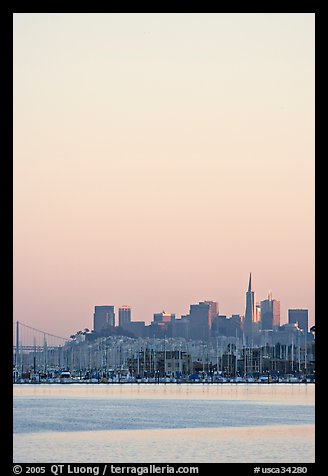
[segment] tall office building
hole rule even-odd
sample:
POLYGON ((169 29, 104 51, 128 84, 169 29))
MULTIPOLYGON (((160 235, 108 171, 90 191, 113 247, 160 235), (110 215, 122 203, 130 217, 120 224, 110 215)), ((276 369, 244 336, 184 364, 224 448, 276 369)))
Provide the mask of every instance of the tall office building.
POLYGON ((131 322, 131 307, 129 306, 124 305, 124 306, 119 307, 119 326, 123 328, 126 328, 131 322))
POLYGON ((242 337, 241 326, 241 319, 239 315, 234 314, 230 318, 224 315, 219 315, 214 318, 212 325, 212 337, 220 337, 225 336, 238 337, 242 337))
POLYGON ((289 324, 293 324, 298 323, 298 327, 308 332, 308 309, 289 309, 288 312, 288 322, 289 324))
POLYGON ((253 328, 257 321, 255 294, 252 290, 251 273, 250 273, 248 289, 246 293, 246 307, 244 320, 243 325, 243 330, 246 340, 246 344, 250 344, 252 342, 253 328))
POLYGON ((159 313, 155 313, 153 316, 153 322, 157 323, 162 322, 160 323, 166 322, 164 323, 173 322, 175 319, 175 314, 169 313, 165 311, 163 311, 159 313))
POLYGON ((182 337, 186 339, 189 339, 189 330, 190 316, 188 315, 182 315, 180 319, 175 319, 172 330, 172 337, 182 337))
POLYGON ((94 331, 96 332, 100 332, 105 329, 110 327, 114 327, 115 325, 115 317, 114 306, 95 306, 94 319, 94 331))
POLYGON ((175 314, 169 313, 165 311, 161 311, 163 312, 153 314, 153 320, 149 326, 149 330, 150 336, 161 338, 162 337, 173 337, 173 329, 175 322, 175 314))
MULTIPOLYGON (((211 329, 212 325, 214 317, 218 316, 219 314, 219 303, 214 301, 204 301, 205 304, 209 304, 210 316, 209 315, 210 323, 210 327, 211 329)), ((201 302, 200 304, 202 304, 201 302)))
POLYGON ((261 308, 260 303, 256 303, 256 309, 255 322, 257 325, 257 329, 259 329, 259 327, 261 320, 261 308))
POLYGON ((213 318, 218 310, 218 303, 211 301, 206 301, 202 302, 199 302, 199 304, 190 305, 190 319, 189 324, 190 338, 205 341, 209 339, 212 325, 213 318))
POLYGON ((280 301, 272 299, 272 293, 270 292, 268 296, 268 299, 261 301, 261 330, 272 330, 280 326, 280 301))

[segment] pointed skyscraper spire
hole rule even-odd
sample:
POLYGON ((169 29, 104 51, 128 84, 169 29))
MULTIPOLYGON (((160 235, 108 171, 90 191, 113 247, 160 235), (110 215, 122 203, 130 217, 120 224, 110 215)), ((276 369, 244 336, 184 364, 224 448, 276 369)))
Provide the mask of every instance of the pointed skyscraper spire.
POLYGON ((252 290, 251 285, 251 272, 250 274, 249 281, 248 292, 251 292, 251 288, 252 290))
POLYGON ((243 324, 243 328, 246 339, 246 345, 250 345, 252 341, 253 328, 256 321, 256 307, 255 294, 252 290, 252 277, 250 272, 248 290, 246 293, 246 306, 244 320, 243 324))

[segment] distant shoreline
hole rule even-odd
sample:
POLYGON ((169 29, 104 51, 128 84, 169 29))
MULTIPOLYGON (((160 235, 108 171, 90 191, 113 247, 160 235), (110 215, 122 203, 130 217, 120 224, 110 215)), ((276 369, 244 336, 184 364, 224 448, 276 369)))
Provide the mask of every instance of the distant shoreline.
POLYGON ((235 385, 252 385, 256 384, 261 385, 291 385, 301 385, 299 384, 305 385, 309 384, 311 385, 315 385, 315 381, 303 382, 250 382, 186 382, 128 382, 124 381, 120 382, 83 382, 76 381, 72 382, 16 382, 12 384, 15 385, 77 385, 102 385, 106 386, 115 385, 191 385, 228 385, 226 384, 235 385))

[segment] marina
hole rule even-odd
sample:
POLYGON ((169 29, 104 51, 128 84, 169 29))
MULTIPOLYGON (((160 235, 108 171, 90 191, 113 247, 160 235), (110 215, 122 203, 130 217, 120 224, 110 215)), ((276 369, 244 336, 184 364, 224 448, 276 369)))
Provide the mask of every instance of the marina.
POLYGON ((257 383, 261 384, 274 383, 315 383, 315 341, 296 341, 292 339, 284 344, 278 343, 274 345, 264 338, 262 344, 246 346, 243 340, 236 337, 221 336, 206 342, 181 338, 133 338, 125 336, 106 336, 95 338, 87 338, 88 333, 80 333, 71 340, 57 337, 18 322, 15 325, 15 343, 13 347, 13 383, 48 383, 100 383, 104 384, 117 383, 199 383, 222 384, 228 383, 243 384, 257 383))
POLYGON ((85 376, 83 377, 74 377, 68 372, 63 372, 58 376, 50 377, 39 374, 26 375, 13 382, 16 384, 121 384, 210 384, 299 384, 315 384, 314 378, 297 377, 289 375, 278 378, 273 378, 269 375, 262 375, 257 378, 251 377, 241 378, 243 377, 229 378, 223 377, 219 375, 209 376, 194 375, 186 377, 174 378, 176 377, 158 377, 142 378, 134 377, 128 374, 113 374, 109 377, 103 377, 99 374, 96 374, 90 378, 85 376))

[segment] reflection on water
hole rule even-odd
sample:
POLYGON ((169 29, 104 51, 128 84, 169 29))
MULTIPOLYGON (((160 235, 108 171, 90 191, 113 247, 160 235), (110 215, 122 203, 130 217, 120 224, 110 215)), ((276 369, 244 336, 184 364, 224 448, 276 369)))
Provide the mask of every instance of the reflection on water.
POLYGON ((96 463, 156 463, 249 462, 253 463, 270 462, 305 463, 314 461, 314 429, 312 425, 304 426, 265 427, 206 429, 144 430, 120 430, 113 432, 104 431, 88 432, 56 433, 31 434, 27 439, 25 435, 15 435, 15 462, 46 462, 61 463, 65 462, 96 463))
POLYGON ((38 385, 18 384, 14 385, 14 396, 49 396, 53 397, 56 396, 68 398, 99 398, 156 399, 160 398, 171 399, 218 399, 223 400, 228 399, 254 401, 269 401, 273 404, 277 403, 292 404, 314 404, 315 384, 309 384, 200 384, 195 384, 75 384, 42 384, 38 385))
POLYGON ((125 384, 93 385, 65 384, 59 385, 14 385, 14 462, 104 462, 139 463, 166 462, 272 462, 305 463, 314 461, 314 385, 262 384, 187 385, 125 384))

